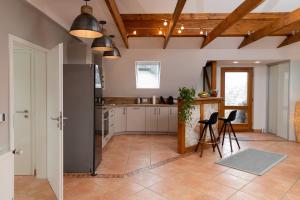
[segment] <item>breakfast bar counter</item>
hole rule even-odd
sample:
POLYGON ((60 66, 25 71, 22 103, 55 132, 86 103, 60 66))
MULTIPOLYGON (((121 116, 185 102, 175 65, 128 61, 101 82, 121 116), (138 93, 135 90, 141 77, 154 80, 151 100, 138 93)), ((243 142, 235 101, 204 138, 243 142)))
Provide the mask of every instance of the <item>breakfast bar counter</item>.
MULTIPOLYGON (((182 154, 194 150, 195 147, 198 142, 200 133, 201 129, 202 131, 203 126, 199 125, 198 121, 201 120, 208 119, 213 112, 217 112, 221 113, 221 107, 224 99, 223 98, 215 97, 208 97, 206 98, 198 98, 194 100, 195 109, 193 110, 192 111, 191 121, 189 123, 185 123, 179 120, 178 121, 178 153, 182 154)), ((214 131, 217 136, 218 128, 218 122, 217 124, 213 126, 214 131)), ((180 111, 182 103, 181 99, 178 102, 178 111, 180 111)))

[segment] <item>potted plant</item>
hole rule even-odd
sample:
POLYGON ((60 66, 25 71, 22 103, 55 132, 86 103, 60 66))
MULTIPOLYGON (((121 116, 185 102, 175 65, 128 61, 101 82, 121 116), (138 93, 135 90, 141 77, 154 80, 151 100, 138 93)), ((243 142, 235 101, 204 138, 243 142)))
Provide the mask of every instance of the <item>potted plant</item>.
POLYGON ((190 88, 182 87, 184 88, 179 88, 179 99, 181 100, 181 104, 179 112, 179 120, 187 124, 189 124, 192 118, 191 119, 192 112, 195 108, 195 106, 193 104, 195 96, 196 93, 194 88, 190 88))

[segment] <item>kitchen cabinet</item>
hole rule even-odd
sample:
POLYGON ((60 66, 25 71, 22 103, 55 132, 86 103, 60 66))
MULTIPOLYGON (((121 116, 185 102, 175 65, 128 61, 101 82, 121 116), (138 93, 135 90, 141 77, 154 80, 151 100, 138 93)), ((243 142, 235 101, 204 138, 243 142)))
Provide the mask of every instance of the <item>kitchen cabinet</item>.
POLYGON ((145 120, 146 115, 146 111, 145 107, 127 107, 127 116, 126 131, 130 131, 143 132, 146 130, 146 118, 145 120))
POLYGON ((157 131, 157 112, 158 108, 154 107, 147 107, 146 110, 146 131, 149 132, 153 132, 157 131))
POLYGON ((176 133, 178 129, 178 108, 176 107, 170 107, 169 110, 169 132, 171 132, 176 133))
POLYGON ((126 107, 119 107, 115 109, 115 133, 119 133, 127 131, 126 130, 126 107))
POLYGON ((114 109, 110 109, 109 112, 109 135, 111 135, 115 133, 116 116, 116 114, 115 109, 116 111, 115 107, 114 109))
POLYGON ((146 131, 149 132, 169 132, 169 108, 167 107, 147 107, 146 110, 146 131))
POLYGON ((157 131, 160 132, 168 132, 169 130, 169 108, 167 107, 158 107, 157 110, 158 108, 157 117, 157 131))

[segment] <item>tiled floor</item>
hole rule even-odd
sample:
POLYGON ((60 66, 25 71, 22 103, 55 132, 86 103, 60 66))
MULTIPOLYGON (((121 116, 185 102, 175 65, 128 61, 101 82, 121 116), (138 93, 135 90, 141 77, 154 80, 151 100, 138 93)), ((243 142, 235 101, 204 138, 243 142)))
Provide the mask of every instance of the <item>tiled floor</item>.
MULTIPOLYGON (((65 177, 64 190, 66 200, 171 200, 223 200, 227 199, 234 200, 300 200, 300 144, 289 142, 278 141, 279 140, 273 136, 250 133, 247 136, 258 141, 240 141, 242 148, 251 147, 276 152, 287 153, 289 157, 270 170, 265 175, 258 177, 254 175, 217 165, 214 162, 219 159, 217 153, 213 153, 211 149, 205 149, 203 158, 200 158, 198 153, 181 158, 162 166, 148 170, 134 176, 127 178, 75 178, 65 177), (272 139, 278 140, 273 142, 272 139)), ((128 156, 132 155, 132 160, 146 146, 148 152, 152 144, 143 145, 143 142, 139 143, 139 147, 134 150, 132 154, 127 153, 130 145, 126 146, 120 141, 114 145, 119 149, 123 149, 127 156, 127 161, 129 161, 128 156)), ((223 155, 230 155, 230 148, 227 140, 223 150, 223 155)), ((112 162, 104 169, 114 168, 114 163, 112 162)), ((145 164, 147 162, 138 160, 134 162, 145 164)), ((154 155, 160 155, 158 149, 154 155)), ((115 155, 112 151, 110 155, 115 155)), ((147 161, 148 164, 152 161, 147 161)), ((235 151, 237 150, 235 145, 235 151)))
POLYGON ((160 161, 180 155, 176 153, 177 142, 177 138, 174 133, 174 135, 159 135, 131 134, 122 135, 114 136, 111 140, 105 147, 103 153, 103 158, 102 162, 100 166, 97 170, 97 173, 102 174, 123 174, 137 170, 154 164, 160 161))
POLYGON ((31 176, 15 176, 15 200, 55 200, 56 198, 47 180, 37 179, 35 177, 31 176))

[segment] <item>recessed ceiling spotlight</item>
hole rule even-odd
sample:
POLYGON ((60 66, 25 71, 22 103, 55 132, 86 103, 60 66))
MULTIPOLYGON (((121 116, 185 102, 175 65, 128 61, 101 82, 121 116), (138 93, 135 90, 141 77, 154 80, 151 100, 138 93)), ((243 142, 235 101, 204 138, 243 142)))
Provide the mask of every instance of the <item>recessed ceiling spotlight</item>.
POLYGON ((159 32, 159 35, 161 35, 163 34, 162 30, 159 30, 158 34, 159 32))
POLYGON ((165 26, 169 25, 168 24, 167 20, 164 20, 163 25, 165 26))
POLYGON ((255 64, 260 64, 262 62, 259 61, 255 61, 255 64))
POLYGON ((136 35, 137 33, 136 29, 135 31, 134 29, 133 34, 136 35))
POLYGON ((186 29, 185 28, 183 25, 183 23, 180 28, 182 30, 186 29))
POLYGON ((240 62, 236 61, 233 61, 234 64, 238 64, 240 62))
POLYGON ((200 34, 203 35, 204 34, 203 30, 200 30, 200 34))
POLYGON ((180 28, 178 31, 178 34, 181 34, 182 32, 182 30, 180 28))

